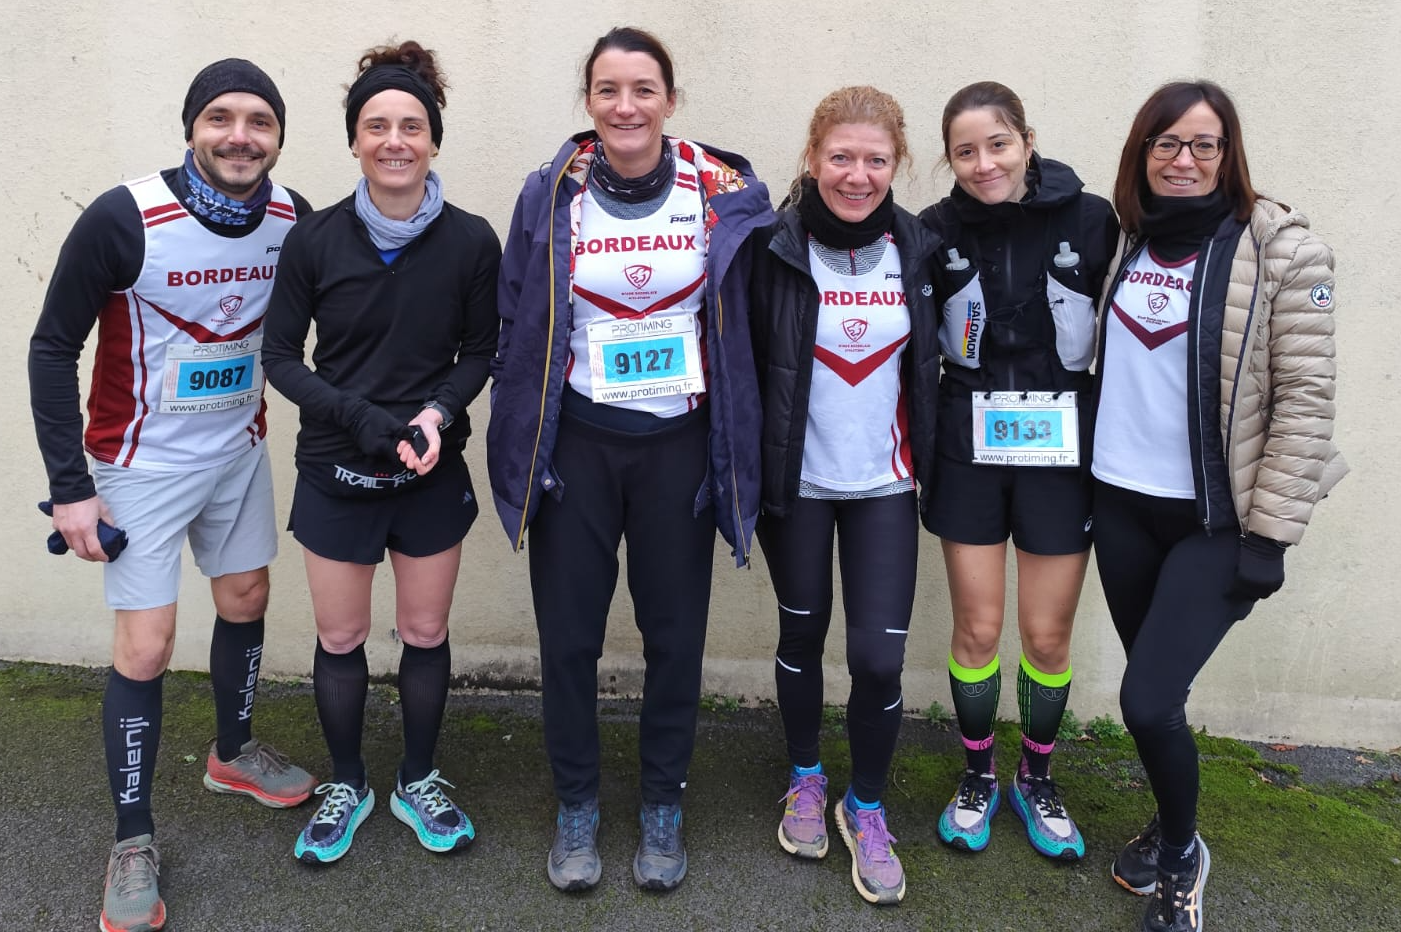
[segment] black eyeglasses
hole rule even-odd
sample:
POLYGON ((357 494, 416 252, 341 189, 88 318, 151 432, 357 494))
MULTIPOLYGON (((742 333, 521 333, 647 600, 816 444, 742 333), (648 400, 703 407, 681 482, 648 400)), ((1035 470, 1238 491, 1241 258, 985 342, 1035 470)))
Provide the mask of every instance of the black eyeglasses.
POLYGON ((1158 135, 1147 138, 1146 143, 1150 155, 1157 160, 1170 161, 1176 158, 1183 147, 1187 147, 1194 158, 1201 161, 1210 161, 1220 157, 1227 140, 1223 137, 1201 135, 1185 140, 1169 135, 1158 135))

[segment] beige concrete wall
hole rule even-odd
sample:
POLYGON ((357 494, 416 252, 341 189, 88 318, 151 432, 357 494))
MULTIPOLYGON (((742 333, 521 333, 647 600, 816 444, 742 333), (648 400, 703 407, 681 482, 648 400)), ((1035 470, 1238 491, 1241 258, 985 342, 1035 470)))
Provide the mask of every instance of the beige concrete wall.
MULTIPOLYGON (((1288 554, 1288 586, 1235 630, 1201 677, 1190 709, 1193 722, 1234 735, 1390 747, 1401 743, 1401 627, 1396 620, 1399 425, 1390 278, 1400 240, 1393 140, 1401 115, 1397 73, 1401 7, 1387 0, 1341 2, 1181 0, 1174 4, 1061 0, 990 5, 972 0, 854 5, 836 0, 694 3, 422 0, 414 4, 264 0, 219 4, 79 0, 71 4, 7 4, 0 67, 11 169, 1 192, 0 265, 7 277, 0 327, 0 437, 1 657, 98 664, 109 658, 111 621, 102 603, 99 569, 43 552, 47 523, 33 508, 47 492, 26 405, 25 348, 59 245, 83 205, 116 182, 177 163, 183 143, 178 114, 189 79, 205 63, 230 54, 251 58, 275 76, 288 105, 287 145, 275 176, 322 207, 348 192, 358 173, 345 145, 341 100, 359 50, 396 35, 439 49, 452 82, 440 170, 452 201, 485 215, 503 234, 520 181, 586 121, 575 90, 589 41, 616 23, 642 24, 671 42, 685 96, 668 130, 746 153, 775 191, 790 180, 811 108, 826 91, 847 83, 875 83, 905 103, 916 171, 897 185, 898 200, 917 210, 949 187, 935 171, 939 112, 951 91, 973 80, 996 78, 1022 93, 1043 152, 1074 164, 1091 189, 1106 194, 1131 114, 1155 85, 1171 78, 1202 76, 1224 83, 1239 103, 1258 187, 1304 209, 1337 253, 1341 416, 1337 431, 1354 473, 1320 509, 1303 545, 1288 554)), ((525 557, 512 554, 489 506, 468 540, 453 618, 456 669, 530 681, 537 675, 525 557)), ((705 689, 750 697, 771 696, 775 611, 764 565, 737 572, 717 560, 705 689)), ((937 543, 927 536, 905 680, 909 707, 949 701, 944 665, 951 621, 937 543)), ((1077 627, 1073 708, 1082 718, 1116 710, 1122 658, 1092 572, 1077 627)), ((286 535, 276 565, 265 670, 307 674, 315 635, 297 547, 286 535)), ((203 667, 212 612, 204 581, 187 565, 176 666, 203 667)), ((629 602, 619 593, 605 659, 606 682, 635 690, 641 657, 629 602)), ((274 398, 271 449, 277 468, 279 516, 285 520, 292 484, 293 411, 274 398)), ((374 670, 392 668, 392 580, 381 573, 370 653, 374 670)), ((843 699, 842 640, 833 632, 829 700, 843 699)), ((479 442, 471 448, 478 488, 487 487, 479 442)), ((1009 670, 1018 654, 1014 635, 1003 646, 1009 670)), ((484 435, 485 398, 471 411, 484 435)), ((1002 714, 1016 714, 1010 687, 1002 714)))

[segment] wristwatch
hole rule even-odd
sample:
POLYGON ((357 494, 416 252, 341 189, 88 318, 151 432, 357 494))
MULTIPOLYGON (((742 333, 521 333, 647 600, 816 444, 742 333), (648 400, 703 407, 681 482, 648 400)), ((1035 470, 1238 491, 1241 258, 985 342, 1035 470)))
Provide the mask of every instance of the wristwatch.
POLYGON ((440 432, 444 431, 450 427, 454 420, 449 410, 435 399, 431 399, 423 405, 423 410, 435 410, 442 418, 441 423, 437 426, 440 432))

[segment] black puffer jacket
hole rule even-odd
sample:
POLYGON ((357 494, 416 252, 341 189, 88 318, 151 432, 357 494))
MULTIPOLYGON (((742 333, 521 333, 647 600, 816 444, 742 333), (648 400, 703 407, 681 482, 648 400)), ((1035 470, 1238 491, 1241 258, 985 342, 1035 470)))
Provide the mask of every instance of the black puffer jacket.
MULTIPOLYGON (((1082 191, 1083 183, 1068 165, 1033 154, 1028 180, 1029 194, 1021 201, 987 206, 955 185, 950 196, 922 212, 919 220, 938 233, 942 242, 932 268, 936 304, 942 320, 944 304, 977 275, 985 298, 987 319, 980 350, 980 366, 972 369, 946 358, 940 396, 938 455, 971 462, 972 393, 998 390, 1080 391, 1081 440, 1089 438, 1089 372, 1067 370, 1057 349, 1057 329, 1047 295, 1047 276, 1053 276, 1059 285, 1088 299, 1086 313, 1091 316, 1115 250, 1119 228, 1113 209, 1105 199, 1082 191), (1073 269, 1060 269, 1053 262, 1063 240, 1080 259, 1073 269), (951 248, 969 263, 965 270, 949 269, 951 248)), ((1088 321, 1091 347, 1094 317, 1088 321)), ((1082 451, 1081 463, 1088 463, 1088 451, 1082 451)))
MULTIPOLYGON (((781 210, 775 224, 755 234, 757 250, 751 297, 751 328, 763 408, 761 501, 764 512, 783 517, 797 497, 801 472, 820 298, 810 270, 807 235, 794 208, 781 210)), ((928 497, 932 470, 939 373, 938 318, 929 270, 940 240, 910 213, 896 206, 892 233, 901 264, 902 282, 911 319, 911 339, 901 362, 909 408, 909 427, 915 474, 920 490, 921 511, 928 497)))

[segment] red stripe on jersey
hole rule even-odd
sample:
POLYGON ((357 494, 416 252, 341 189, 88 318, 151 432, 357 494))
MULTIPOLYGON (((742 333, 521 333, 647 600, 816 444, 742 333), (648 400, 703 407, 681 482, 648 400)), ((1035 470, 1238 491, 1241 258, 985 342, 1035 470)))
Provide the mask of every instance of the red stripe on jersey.
POLYGON ((280 205, 269 205, 266 212, 272 216, 291 221, 297 220, 295 213, 290 209, 283 210, 274 208, 280 205))
POLYGON ((679 176, 675 186, 680 189, 690 191, 697 191, 698 189, 694 180, 688 181, 683 181, 679 176))
POLYGON ((284 202, 274 201, 270 201, 268 205, 268 209, 278 209, 286 212, 295 214, 295 210, 294 205, 284 202))
POLYGON ((148 221, 145 225, 148 229, 158 226, 171 221, 183 219, 189 216, 187 213, 182 212, 177 214, 168 215, 158 219, 148 221))
POLYGON ((883 349, 868 355, 858 363, 849 362, 830 350, 820 346, 814 346, 814 358, 825 365, 845 382, 852 386, 856 386, 892 357, 899 348, 910 338, 906 335, 883 349))
POLYGON ((126 430, 137 416, 138 400, 134 393, 136 378, 132 357, 139 349, 134 343, 128 299, 124 292, 111 294, 99 314, 99 333, 88 402, 88 424, 85 434, 85 446, 99 461, 115 463, 123 445, 126 430))
POLYGON ((195 322, 185 320, 167 311, 154 303, 137 295, 138 301, 144 301, 174 327, 191 336, 199 343, 217 343, 237 340, 247 336, 258 329, 262 323, 262 315, 243 327, 225 334, 218 334, 195 322))
POLYGON ((267 405, 265 397, 260 399, 259 409, 253 423, 247 429, 250 434, 250 446, 255 446, 259 439, 265 438, 267 433, 266 418, 267 405))
POLYGON ((1115 316, 1123 325, 1128 332, 1141 342, 1150 352, 1188 331, 1188 321, 1182 321, 1154 331, 1150 331, 1131 315, 1123 310, 1116 301, 1112 301, 1111 306, 1115 316))
POLYGON ((573 292, 589 301, 607 313, 619 319, 635 319, 644 317, 656 311, 675 306, 695 292, 704 282, 706 274, 702 273, 696 280, 682 289, 642 309, 635 309, 613 299, 590 291, 577 285, 573 285, 573 292))
POLYGON ((159 216, 172 212, 183 214, 187 211, 177 202, 171 202, 166 204, 155 206, 142 211, 142 217, 147 220, 153 219, 159 216))
POLYGON ((121 465, 129 468, 138 448, 141 429, 150 410, 145 400, 149 372, 146 365, 144 352, 145 344, 145 332, 144 321, 140 312, 140 299, 133 293, 133 297, 136 301, 135 314, 138 327, 138 354, 140 379, 136 386, 136 396, 139 400, 139 410, 132 426, 131 437, 127 455, 121 465))
POLYGON ((904 387, 902 383, 897 397, 895 421, 891 429, 894 446, 891 465, 893 473, 897 479, 905 479, 912 475, 912 457, 908 427, 908 412, 904 394, 904 387))

